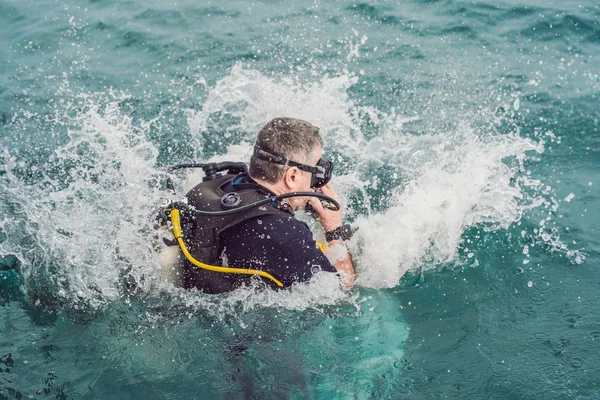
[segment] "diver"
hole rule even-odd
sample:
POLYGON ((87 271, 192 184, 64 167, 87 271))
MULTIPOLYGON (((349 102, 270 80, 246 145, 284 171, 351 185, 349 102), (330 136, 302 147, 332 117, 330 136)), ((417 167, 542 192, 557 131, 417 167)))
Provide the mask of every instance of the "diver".
POLYGON ((196 288, 206 293, 221 293, 230 291, 256 278, 274 287, 290 287, 293 283, 309 281, 318 270, 338 273, 345 287, 351 287, 355 278, 353 263, 345 243, 353 234, 352 227, 342 224, 342 212, 337 194, 330 182, 333 163, 322 158, 323 141, 318 128, 305 121, 291 118, 275 118, 266 124, 258 134, 248 169, 243 163, 202 164, 182 164, 177 167, 202 166, 206 175, 203 181, 187 193, 182 202, 172 205, 170 210, 175 237, 181 248, 179 257, 182 277, 179 284, 186 288, 196 288), (309 208, 325 230, 326 245, 316 242, 307 224, 295 218, 294 212, 309 208), (224 175, 218 173, 226 168, 228 172, 224 175))

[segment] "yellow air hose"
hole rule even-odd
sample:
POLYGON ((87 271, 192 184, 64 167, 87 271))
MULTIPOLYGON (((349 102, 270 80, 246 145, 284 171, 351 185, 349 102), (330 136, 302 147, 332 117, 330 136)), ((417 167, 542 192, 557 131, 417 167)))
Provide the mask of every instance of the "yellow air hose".
POLYGON ((216 266, 203 263, 195 259, 189 252, 183 240, 180 219, 180 212, 176 209, 172 209, 170 213, 174 236, 178 242, 181 249, 187 260, 197 267, 216 272, 227 273, 231 273, 251 275, 258 275, 271 280, 279 287, 283 287, 282 283, 270 274, 266 272, 252 269, 234 268, 216 266))
POLYGON ((316 244, 319 249, 324 253, 326 253, 326 249, 327 249, 326 245, 322 242, 318 241, 316 241, 316 244))

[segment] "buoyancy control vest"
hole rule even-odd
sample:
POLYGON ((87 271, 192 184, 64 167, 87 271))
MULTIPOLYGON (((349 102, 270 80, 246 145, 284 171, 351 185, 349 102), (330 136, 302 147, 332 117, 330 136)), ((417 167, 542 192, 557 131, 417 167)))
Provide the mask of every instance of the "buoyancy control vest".
MULTIPOLYGON (((194 258, 204 263, 214 265, 222 265, 220 238, 221 233, 246 220, 260 216, 273 214, 288 215, 293 214, 285 203, 274 202, 228 215, 217 215, 213 216, 201 215, 181 209, 181 219, 185 242, 194 258)), ((203 211, 221 211, 236 208, 275 196, 257 183, 248 182, 245 174, 234 175, 229 174, 218 178, 200 183, 186 194, 187 202, 192 209, 203 211)), ((198 268, 182 255, 183 279, 184 288, 197 288, 206 293, 214 294, 232 291, 239 286, 242 281, 243 277, 238 274, 221 273, 198 268)))

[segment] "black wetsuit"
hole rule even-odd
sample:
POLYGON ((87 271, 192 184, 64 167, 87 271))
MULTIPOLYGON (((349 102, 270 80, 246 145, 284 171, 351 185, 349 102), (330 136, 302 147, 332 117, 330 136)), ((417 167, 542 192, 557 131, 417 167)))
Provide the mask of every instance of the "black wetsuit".
MULTIPOLYGON (((295 282, 306 282, 318 271, 336 272, 336 270, 317 246, 312 233, 307 224, 298 220, 290 214, 269 214, 246 220, 221 233, 219 254, 226 254, 224 262, 230 267, 263 270, 271 274, 283 283, 286 287, 295 282)), ((241 178, 237 178, 239 183, 259 186, 248 174, 241 178)), ((251 277, 239 275, 240 281, 248 282, 251 277)))
MULTIPOLYGON (((307 225, 294 217, 293 213, 285 203, 273 202, 232 214, 212 216, 195 215, 184 207, 182 213, 184 238, 193 257, 210 265, 220 265, 237 268, 265 271, 277 279, 287 288, 295 282, 309 281, 316 271, 337 272, 317 246, 307 225)), ((189 205, 195 209, 210 212, 221 211, 223 200, 228 194, 237 193, 238 199, 249 204, 276 196, 272 192, 256 183, 249 175, 243 173, 236 176, 222 176, 199 184, 186 195, 189 205)), ((182 258, 184 279, 183 286, 187 288, 196 288, 208 293, 221 293, 230 291, 254 279, 260 279, 273 287, 277 287, 273 281, 245 274, 214 272, 196 267, 186 259, 182 258)))
MULTIPOLYGON (((306 224, 289 215, 266 215, 247 220, 221 233, 221 243, 228 267, 247 268, 267 271, 282 282, 284 286, 289 286, 295 282, 304 282, 310 280, 316 271, 336 272, 336 270, 317 246, 312 233, 306 224)), ((240 275, 240 280, 248 282, 250 278, 240 275)))

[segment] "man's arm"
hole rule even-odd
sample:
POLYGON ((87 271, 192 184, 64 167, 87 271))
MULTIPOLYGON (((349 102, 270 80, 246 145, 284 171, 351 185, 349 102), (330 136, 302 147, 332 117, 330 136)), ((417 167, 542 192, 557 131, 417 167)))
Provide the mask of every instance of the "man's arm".
MULTIPOLYGON (((351 256, 344 242, 339 239, 328 241, 326 255, 339 274, 346 288, 351 287, 355 281, 355 273, 351 256)), ((318 198, 312 197, 310 203, 319 216, 322 226, 326 232, 330 232, 342 226, 342 209, 334 211, 324 207, 318 198)), ((340 202, 337 194, 329 182, 328 184, 320 188, 322 193, 340 202)))
POLYGON ((345 244, 342 240, 334 240, 327 243, 327 249, 325 255, 338 272, 346 288, 351 287, 354 283, 355 277, 355 273, 351 256, 345 244))

